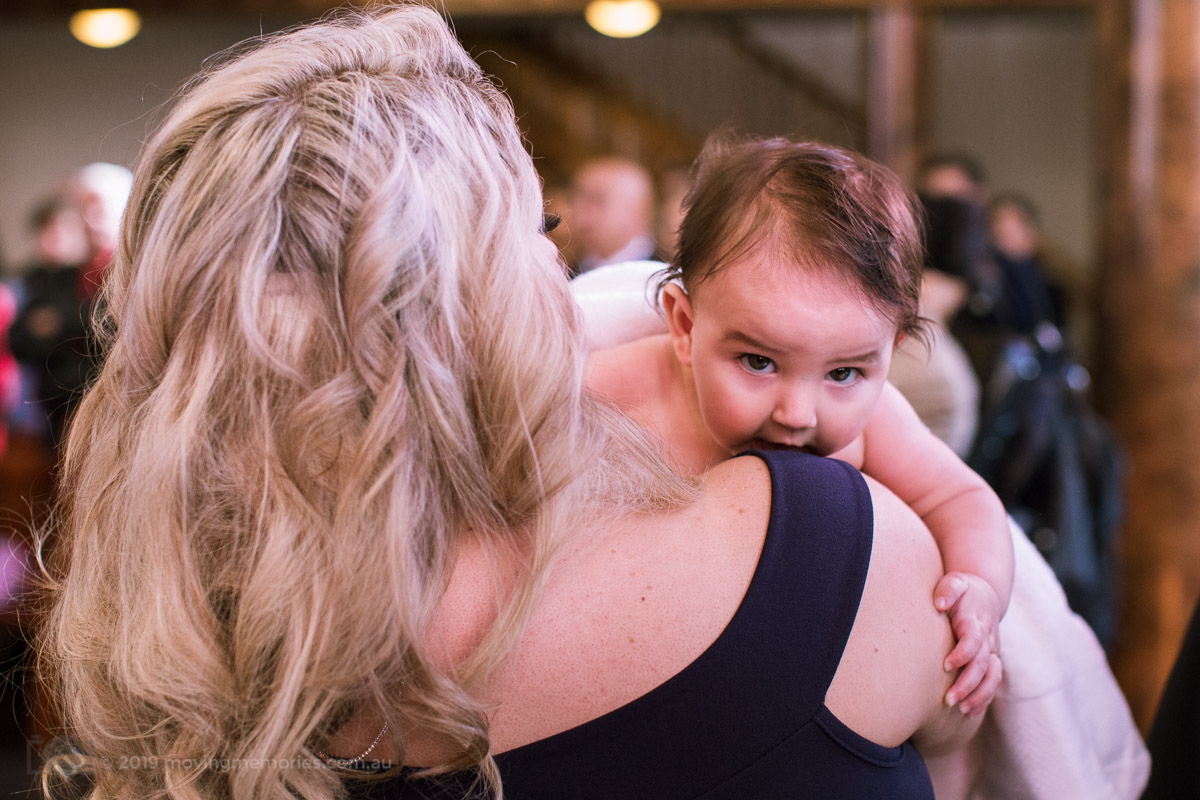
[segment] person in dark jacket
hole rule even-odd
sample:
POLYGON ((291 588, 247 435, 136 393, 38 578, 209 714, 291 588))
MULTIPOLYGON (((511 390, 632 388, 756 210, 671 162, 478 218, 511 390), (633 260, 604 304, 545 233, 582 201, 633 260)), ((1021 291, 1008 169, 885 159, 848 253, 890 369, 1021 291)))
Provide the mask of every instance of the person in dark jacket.
POLYGON ((90 299, 80 293, 80 277, 90 255, 85 225, 79 212, 70 204, 57 197, 40 204, 33 216, 39 260, 25 271, 21 279, 21 304, 9 332, 10 345, 15 358, 25 365, 34 382, 33 397, 47 420, 49 442, 54 448, 58 445, 75 406, 94 369, 94 348, 89 331, 90 299))

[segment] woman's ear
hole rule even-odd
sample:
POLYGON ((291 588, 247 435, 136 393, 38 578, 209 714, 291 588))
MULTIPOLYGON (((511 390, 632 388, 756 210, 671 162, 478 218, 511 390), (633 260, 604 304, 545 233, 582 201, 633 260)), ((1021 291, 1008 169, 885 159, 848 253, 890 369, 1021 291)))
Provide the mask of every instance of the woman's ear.
POLYGON ((693 305, 683 287, 676 283, 669 283, 664 288, 660 300, 666 320, 676 356, 681 363, 691 365, 691 339, 694 320, 693 305))

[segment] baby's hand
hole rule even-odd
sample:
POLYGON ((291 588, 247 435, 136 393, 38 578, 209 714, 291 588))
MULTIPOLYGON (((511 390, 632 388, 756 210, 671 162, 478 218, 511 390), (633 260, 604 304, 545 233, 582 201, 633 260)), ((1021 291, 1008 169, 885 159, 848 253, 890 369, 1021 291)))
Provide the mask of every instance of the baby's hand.
POLYGON ((934 603, 938 611, 948 612, 957 643, 943 663, 948 672, 961 667, 962 671, 947 693, 945 700, 950 707, 961 702, 959 708, 965 714, 982 714, 995 696, 1003 672, 999 656, 998 627, 1002 613, 1000 598, 990 584, 977 575, 963 572, 949 572, 935 586, 934 603))

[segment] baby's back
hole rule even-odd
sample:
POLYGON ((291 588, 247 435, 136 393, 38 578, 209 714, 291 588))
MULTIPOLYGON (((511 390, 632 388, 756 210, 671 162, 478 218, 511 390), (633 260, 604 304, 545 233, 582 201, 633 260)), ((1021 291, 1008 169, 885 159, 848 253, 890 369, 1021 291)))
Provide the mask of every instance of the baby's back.
POLYGON ((733 454, 719 451, 699 417, 694 398, 689 390, 690 378, 676 357, 670 335, 661 334, 593 352, 588 359, 587 386, 596 395, 612 403, 623 413, 659 439, 665 456, 682 473, 698 475, 733 454))

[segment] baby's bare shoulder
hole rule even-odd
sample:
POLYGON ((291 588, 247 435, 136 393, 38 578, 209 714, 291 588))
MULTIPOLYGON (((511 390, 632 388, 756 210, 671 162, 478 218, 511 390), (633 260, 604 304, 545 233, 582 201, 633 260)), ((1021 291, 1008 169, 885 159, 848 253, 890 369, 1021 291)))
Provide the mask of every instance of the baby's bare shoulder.
POLYGON ((623 408, 640 406, 662 395, 663 360, 669 346, 669 336, 659 335, 644 338, 610 348, 595 351, 588 357, 586 383, 590 390, 623 408))

